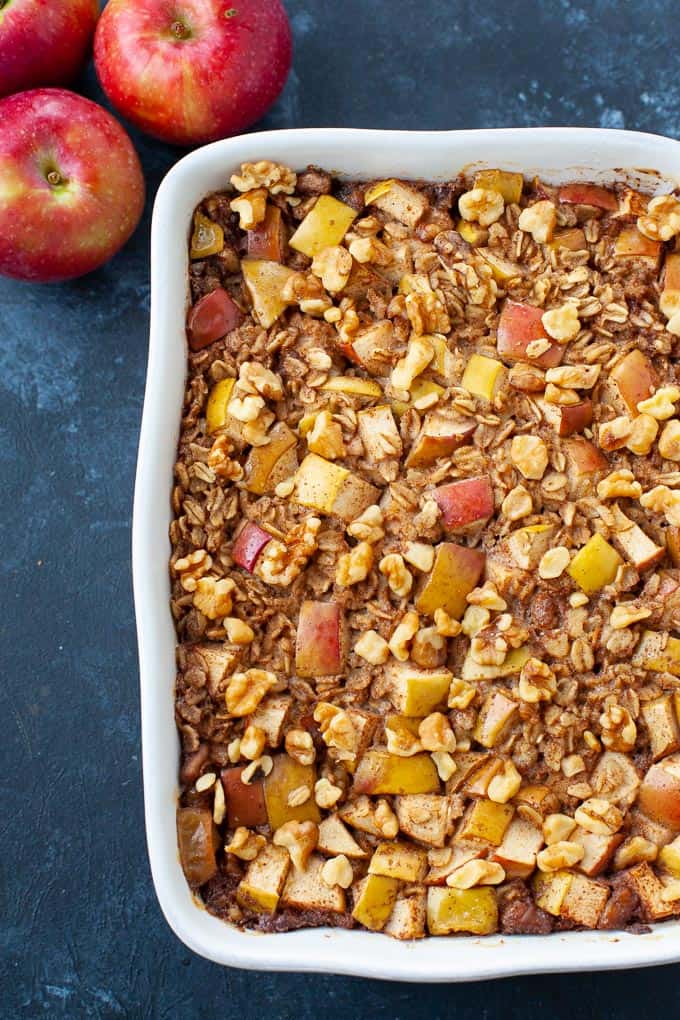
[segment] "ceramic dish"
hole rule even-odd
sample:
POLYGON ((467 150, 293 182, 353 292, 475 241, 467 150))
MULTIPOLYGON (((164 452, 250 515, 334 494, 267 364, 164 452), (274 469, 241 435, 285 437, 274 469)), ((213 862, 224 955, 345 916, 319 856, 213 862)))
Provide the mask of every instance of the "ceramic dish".
POLYGON ((174 719, 175 634, 168 604, 170 589, 168 573, 170 496, 186 370, 185 314, 188 301, 187 241, 193 209, 203 196, 222 187, 240 163, 266 158, 302 169, 312 162, 354 179, 385 177, 448 179, 459 172, 490 166, 537 174, 550 183, 579 179, 606 182, 624 179, 646 191, 667 191, 680 183, 680 143, 662 137, 619 130, 539 129, 423 133, 340 130, 300 130, 243 136, 204 147, 181 160, 162 183, 155 205, 152 234, 152 288, 150 353, 134 507, 133 562, 140 661, 146 828, 153 879, 163 912, 177 936, 198 953, 218 963, 255 969, 333 972, 376 978, 417 981, 461 981, 528 973, 638 967, 680 960, 680 922, 665 922, 645 936, 616 932, 574 932, 541 936, 431 938, 413 943, 390 943, 370 932, 323 929, 264 935, 235 929, 207 913, 189 891, 178 860, 175 825, 179 748, 174 719))

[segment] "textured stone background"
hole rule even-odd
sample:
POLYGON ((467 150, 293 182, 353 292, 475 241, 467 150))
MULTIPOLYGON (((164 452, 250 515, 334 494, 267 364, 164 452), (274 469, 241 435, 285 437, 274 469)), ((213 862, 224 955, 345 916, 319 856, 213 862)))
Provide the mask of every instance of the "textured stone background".
MULTIPOLYGON (((0 1017, 164 1017, 313 1018, 322 1011, 328 1019, 354 1017, 556 1018, 678 1016, 678 967, 631 973, 537 978, 478 985, 418 988, 341 978, 254 974, 218 968, 192 955, 171 934, 158 910, 145 855, 139 760, 138 685, 129 560, 130 508, 147 351, 149 207, 156 187, 178 153, 135 135, 150 182, 147 215, 134 240, 108 267, 84 280, 62 287, 31 287, 0 281, 0 455, 3 600, 0 681, 2 704, 0 858, 0 1017)), ((680 82, 672 27, 678 25, 676 0, 570 0, 458 2, 444 0, 287 0, 296 38, 295 68, 283 97, 260 127, 325 126, 448 128, 570 124, 638 129, 680 136, 680 82)), ((90 71, 81 85, 88 96, 102 98, 90 71)))

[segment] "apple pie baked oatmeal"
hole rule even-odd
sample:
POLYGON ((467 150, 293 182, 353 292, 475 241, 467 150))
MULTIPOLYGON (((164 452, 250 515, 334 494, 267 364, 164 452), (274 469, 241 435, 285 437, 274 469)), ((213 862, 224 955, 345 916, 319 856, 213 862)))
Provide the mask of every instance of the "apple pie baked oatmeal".
POLYGON ((301 173, 264 160, 243 166, 225 191, 206 198, 195 212, 190 248, 189 369, 172 501, 172 607, 178 638, 176 713, 182 748, 177 838, 185 877, 212 913, 238 925, 272 931, 322 925, 368 928, 401 939, 456 933, 546 933, 574 928, 636 929, 680 914, 680 519, 680 200, 671 194, 652 198, 621 183, 552 185, 494 168, 444 183, 345 182, 314 166, 301 173))

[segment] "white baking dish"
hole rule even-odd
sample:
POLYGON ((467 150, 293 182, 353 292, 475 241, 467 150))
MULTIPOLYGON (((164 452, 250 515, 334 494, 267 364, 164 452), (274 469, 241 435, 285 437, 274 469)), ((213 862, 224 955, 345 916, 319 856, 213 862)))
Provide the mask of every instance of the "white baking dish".
POLYGON ((664 192, 680 182, 680 143, 663 137, 624 131, 540 128, 438 133, 387 132, 352 130, 296 130, 250 135, 211 144, 183 158, 164 179, 155 202, 152 233, 152 287, 150 352, 134 506, 133 561, 140 664, 146 828, 153 879, 162 909, 175 934, 196 952, 218 963, 254 969, 334 972, 376 978, 415 981, 461 981, 527 973, 636 967, 680 960, 680 922, 660 924, 648 935, 579 932, 542 936, 432 938, 405 944, 369 932, 326 929, 267 935, 242 932, 209 915, 193 897, 181 872, 176 845, 175 815, 179 750, 173 715, 175 639, 169 607, 168 540, 172 478, 185 378, 186 347, 184 325, 187 302, 187 240, 193 208, 205 194, 223 188, 240 162, 267 158, 302 169, 311 162, 351 177, 399 176, 406 178, 449 179, 462 169, 483 165, 540 174, 545 180, 627 178, 664 192))

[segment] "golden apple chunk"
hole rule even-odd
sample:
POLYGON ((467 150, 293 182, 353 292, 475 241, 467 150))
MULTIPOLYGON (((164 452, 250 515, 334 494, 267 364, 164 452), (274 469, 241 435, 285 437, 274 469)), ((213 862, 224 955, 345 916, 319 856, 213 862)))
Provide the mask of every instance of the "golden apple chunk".
POLYGON ((440 782, 436 767, 431 757, 427 754, 417 754, 407 758, 396 755, 383 750, 374 749, 366 752, 360 760, 355 772, 353 789, 356 794, 423 794, 439 792, 440 782))
POLYGON ((491 402, 504 377, 505 369, 501 362, 483 355, 473 354, 468 361, 460 385, 469 392, 491 402))
POLYGON ((266 330, 275 322, 287 307, 287 303, 282 296, 284 286, 293 273, 291 269, 273 261, 245 258, 241 263, 244 282, 252 303, 254 318, 266 330))
POLYGON ((433 616, 437 608, 441 608, 457 620, 461 619, 467 607, 466 597, 478 583, 484 569, 485 555, 481 550, 469 548, 455 543, 445 542, 436 546, 434 565, 416 598, 415 605, 417 612, 433 616))
POLYGON ((428 888, 427 899, 427 924, 430 935, 445 935, 456 932, 464 932, 477 935, 493 934, 498 929, 498 909, 495 891, 489 887, 480 887, 464 890, 435 887, 428 888))
POLYGON ((384 927, 391 913, 396 900, 400 884, 397 879, 376 875, 369 874, 358 885, 355 892, 355 904, 352 913, 352 918, 370 930, 379 931, 384 927))
POLYGON ((447 669, 421 670, 409 663, 391 662, 386 666, 384 675, 385 685, 385 693, 400 714, 410 717, 426 717, 446 700, 453 674, 447 669))
POLYGON ((580 549, 567 568, 567 572, 585 593, 590 595, 614 581, 618 568, 623 562, 622 558, 616 551, 599 533, 595 533, 584 546, 580 549))
POLYGON ((245 876, 237 888, 236 897, 239 904, 243 907, 257 912, 274 913, 278 906, 280 897, 290 866, 290 858, 287 849, 267 843, 249 865, 245 876))
POLYGON ((524 179, 522 174, 498 169, 480 170, 474 177, 474 187, 492 190, 501 194, 506 204, 519 204, 523 189, 524 179))
POLYGON ((479 714, 473 733, 474 739, 485 747, 492 748, 500 741, 506 728, 514 719, 519 707, 518 703, 501 691, 496 691, 488 695, 479 714))
POLYGON ((370 505, 376 502, 379 496, 379 490, 375 487, 347 469, 322 458, 316 454, 310 453, 303 460, 295 475, 295 489, 292 498, 302 505, 326 514, 334 514, 347 521, 354 520, 370 505))
POLYGON ((369 875, 380 875, 408 882, 418 882, 424 879, 427 869, 427 853, 424 849, 402 843, 392 842, 384 842, 377 845, 369 865, 369 875))
POLYGON ((273 756, 273 769, 264 780, 264 795, 268 821, 273 831, 289 821, 307 821, 320 822, 320 813, 314 797, 314 785, 317 778, 315 765, 301 765, 286 754, 273 756), (293 807, 287 802, 291 792, 305 787, 309 792, 309 798, 302 804, 293 807))
POLYGON ((488 799, 479 799, 468 808, 455 835, 456 841, 468 841, 488 843, 494 846, 500 846, 513 817, 515 810, 514 806, 510 804, 499 804, 488 799))
POLYGON ((354 209, 329 195, 321 195, 293 235, 290 240, 290 247, 312 258, 326 248, 340 244, 357 214, 354 209))
POLYGON ((277 422, 268 433, 268 441, 266 445, 253 447, 250 451, 245 466, 245 486, 248 491, 258 495, 262 495, 273 490, 280 479, 274 480, 275 469, 278 463, 285 453, 296 445, 297 439, 295 435, 284 422, 277 422))

